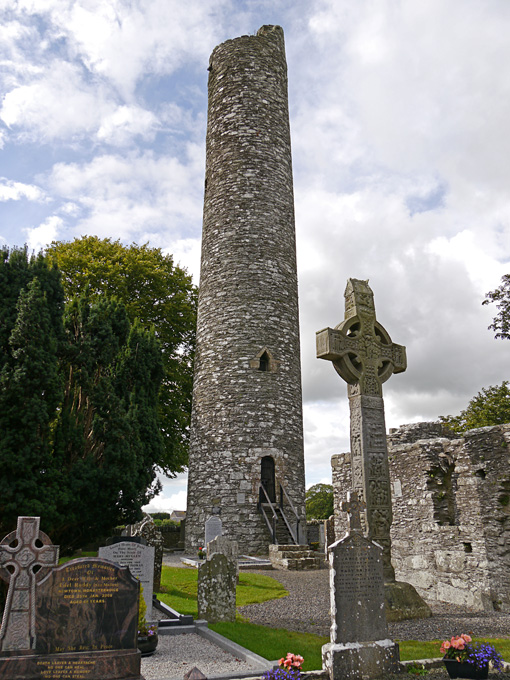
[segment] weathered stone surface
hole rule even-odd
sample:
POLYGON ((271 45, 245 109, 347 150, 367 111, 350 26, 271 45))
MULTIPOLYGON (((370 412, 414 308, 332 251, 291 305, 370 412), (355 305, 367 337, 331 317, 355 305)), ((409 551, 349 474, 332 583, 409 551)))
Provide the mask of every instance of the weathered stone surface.
POLYGON ((382 385, 392 374, 405 371, 407 365, 405 348, 392 342, 388 333, 376 320, 373 294, 367 282, 349 278, 345 293, 345 320, 333 329, 329 328, 317 333, 317 357, 332 361, 335 369, 348 384, 348 393, 350 405, 352 488, 360 493, 366 504, 366 513, 363 523, 370 537, 382 546, 385 580, 394 581, 394 573, 391 561, 391 545, 390 530, 392 518, 390 481, 389 476, 382 385))
MULTIPOLYGON (((414 585, 420 594, 428 599, 443 601, 488 611, 510 611, 510 424, 471 430, 461 437, 445 429, 443 423, 419 423, 403 426, 388 436, 391 481, 402 488, 402 495, 393 497, 394 522, 392 528, 393 560, 397 577, 414 585)), ((337 484, 350 484, 343 473, 337 484)))
MULTIPOLYGON (((334 329, 328 328, 317 333, 317 357, 332 361, 336 371, 347 382, 350 408, 350 430, 351 452, 342 459, 349 462, 351 488, 358 492, 366 504, 366 511, 361 521, 361 528, 365 529, 368 536, 382 546, 384 579, 386 583, 395 583, 395 574, 391 558, 392 503, 382 391, 382 385, 392 374, 405 371, 407 364, 405 348, 392 342, 388 333, 376 319, 373 294, 367 282, 349 278, 345 293, 345 320, 334 329)), ((387 598, 389 620, 405 619, 412 610, 415 618, 431 615, 431 611, 412 588, 397 588, 399 598, 407 593, 412 596, 402 611, 392 609, 397 597, 387 598)), ((342 523, 339 506, 345 496, 346 486, 334 490, 337 500, 336 514, 338 518, 337 535, 341 534, 342 523)), ((335 488, 335 473, 333 469, 333 485, 335 488)))
POLYGON ((129 567, 131 574, 139 580, 143 589, 143 596, 149 613, 152 609, 154 567, 154 547, 132 542, 122 541, 108 546, 103 546, 99 548, 98 557, 104 559, 109 560, 123 567, 129 567))
POLYGON ((323 562, 306 544, 302 545, 291 545, 271 544, 269 547, 269 558, 274 569, 289 570, 306 570, 319 569, 323 566, 323 562))
POLYGON ((222 522, 221 518, 217 515, 212 515, 206 520, 205 525, 205 546, 207 547, 210 542, 218 537, 222 537, 222 522))
POLYGON ((9 587, 0 632, 0 653, 15 650, 27 650, 35 648, 36 633, 35 628, 36 622, 35 615, 37 585, 51 572, 51 568, 58 564, 59 546, 53 546, 48 536, 39 529, 40 517, 18 517, 17 530, 4 537, 0 543, 0 578, 8 583, 9 587))
POLYGON ((220 621, 235 621, 236 565, 223 554, 216 553, 198 567, 198 587, 197 591, 198 611, 198 617, 212 623, 220 621))
POLYGON ((399 655, 398 644, 390 640, 380 640, 374 642, 340 644, 328 643, 322 647, 323 668, 327 668, 331 680, 366 680, 383 676, 387 673, 399 673, 399 655))
POLYGON ((322 647, 323 667, 329 671, 331 680, 346 678, 359 680, 379 677, 398 670, 399 656, 398 645, 388 639, 384 602, 384 588, 382 547, 362 535, 360 517, 364 504, 358 500, 356 492, 352 492, 351 496, 343 506, 344 510, 349 513, 349 531, 346 536, 329 547, 330 573, 331 613, 332 624, 329 643, 322 647))
MULTIPOLYGON (((336 542, 335 519, 335 515, 331 515, 327 520, 324 520, 324 529, 325 541, 324 548, 327 557, 329 548, 332 544, 336 542)), ((337 533, 339 537, 344 534, 337 533)))
POLYGON ((163 558, 164 542, 163 536, 150 515, 146 514, 143 520, 133 526, 131 536, 139 536, 146 540, 146 544, 154 548, 154 562, 153 589, 156 593, 160 591, 161 583, 161 574, 163 558))
POLYGON ((304 527, 305 501, 297 279, 292 174, 285 52, 282 28, 264 25, 255 36, 245 36, 220 44, 212 53, 210 63, 203 234, 190 449, 186 533, 186 550, 194 554, 200 545, 205 547, 204 524, 215 508, 221 509, 224 536, 238 541, 241 553, 265 552, 271 536, 257 506, 264 459, 273 459, 275 481, 284 484, 304 527))

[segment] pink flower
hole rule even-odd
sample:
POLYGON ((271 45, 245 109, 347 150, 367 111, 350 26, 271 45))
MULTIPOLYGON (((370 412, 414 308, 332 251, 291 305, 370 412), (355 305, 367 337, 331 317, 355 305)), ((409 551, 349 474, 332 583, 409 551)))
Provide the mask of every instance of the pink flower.
POLYGON ((472 638, 469 635, 465 634, 461 634, 460 638, 461 637, 466 643, 468 643, 472 642, 472 638))

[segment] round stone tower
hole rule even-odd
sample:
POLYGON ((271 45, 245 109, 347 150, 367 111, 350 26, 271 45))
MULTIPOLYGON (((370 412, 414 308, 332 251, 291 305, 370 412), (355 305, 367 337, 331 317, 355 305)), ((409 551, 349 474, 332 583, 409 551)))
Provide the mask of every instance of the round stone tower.
POLYGON ((293 193, 286 65, 283 31, 279 26, 263 26, 255 36, 244 36, 218 45, 210 56, 209 93, 204 211, 190 454, 186 530, 186 550, 193 551, 205 545, 206 521, 221 522, 222 535, 238 541, 241 553, 267 552, 267 545, 273 542, 273 508, 278 518, 279 543, 291 543, 301 537, 305 528, 305 493, 297 281, 293 193), (288 531, 281 509, 292 531, 288 531))

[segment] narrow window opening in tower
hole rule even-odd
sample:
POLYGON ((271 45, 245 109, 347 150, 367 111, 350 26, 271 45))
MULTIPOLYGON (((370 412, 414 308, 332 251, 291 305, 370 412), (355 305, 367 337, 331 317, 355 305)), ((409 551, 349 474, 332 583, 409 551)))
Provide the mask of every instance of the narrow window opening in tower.
POLYGON ((269 364, 270 360, 268 355, 265 351, 261 356, 259 360, 259 370, 262 371, 268 371, 269 369, 269 364))

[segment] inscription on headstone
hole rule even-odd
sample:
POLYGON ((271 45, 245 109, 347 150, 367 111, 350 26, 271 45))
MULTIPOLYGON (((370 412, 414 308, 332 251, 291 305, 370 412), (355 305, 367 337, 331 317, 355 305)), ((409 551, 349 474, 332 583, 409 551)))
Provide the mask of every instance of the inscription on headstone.
POLYGON ((331 577, 334 581, 333 587, 334 593, 334 607, 335 615, 332 622, 331 642, 356 642, 383 639, 387 637, 387 627, 384 606, 384 586, 382 572, 381 548, 358 533, 353 533, 331 546, 330 553, 333 557, 330 561, 332 566, 331 577))
POLYGON ((331 680, 366 680, 398 671, 399 647, 389 639, 385 614, 382 548, 361 534, 360 511, 364 504, 358 500, 356 492, 352 492, 348 501, 343 504, 344 511, 348 512, 350 529, 346 536, 332 545, 329 550, 330 572, 331 620, 330 642, 322 647, 323 665, 329 672, 331 680))
POLYGON ((217 515, 212 515, 206 520, 205 525, 205 547, 207 547, 208 543, 217 537, 222 535, 222 523, 221 518, 217 515))
POLYGON ((124 567, 129 567, 131 574, 139 580, 143 588, 143 594, 149 617, 152 610, 154 559, 154 547, 133 542, 121 541, 108 546, 99 547, 98 555, 100 558, 107 559, 124 567))
POLYGON ((0 576, 9 581, 9 590, 1 628, 0 677, 4 680, 75 680, 140 680, 140 653, 137 648, 139 582, 126 569, 99 558, 74 560, 62 566, 53 567, 58 550, 39 529, 39 518, 25 518, 18 519, 18 529, 0 542, 0 576), (40 567, 34 575, 33 566, 40 567))

